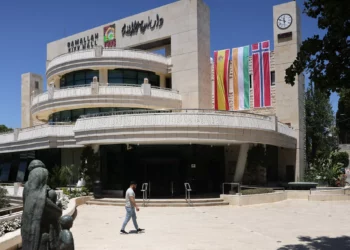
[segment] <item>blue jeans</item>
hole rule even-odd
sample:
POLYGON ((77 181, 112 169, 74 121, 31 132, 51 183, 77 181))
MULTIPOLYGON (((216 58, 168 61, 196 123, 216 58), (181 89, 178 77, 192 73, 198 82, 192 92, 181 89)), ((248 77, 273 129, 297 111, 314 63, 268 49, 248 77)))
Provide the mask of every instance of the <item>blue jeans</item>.
POLYGON ((127 224, 130 220, 132 218, 135 229, 137 230, 138 228, 136 213, 135 208, 133 207, 125 207, 126 209, 126 215, 125 220, 122 226, 122 230, 125 230, 125 228, 127 224))

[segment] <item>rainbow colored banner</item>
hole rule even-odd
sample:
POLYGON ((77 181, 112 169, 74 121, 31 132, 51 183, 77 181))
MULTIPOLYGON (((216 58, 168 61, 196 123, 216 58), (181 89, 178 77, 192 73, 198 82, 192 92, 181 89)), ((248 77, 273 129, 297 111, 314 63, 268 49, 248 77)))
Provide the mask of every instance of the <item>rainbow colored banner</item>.
POLYGON ((229 65, 230 51, 228 48, 227 50, 223 50, 217 51, 214 52, 214 87, 215 109, 217 110, 229 110, 228 92, 229 72, 229 65))
POLYGON ((234 95, 233 100, 233 110, 241 110, 250 109, 250 91, 249 68, 249 46, 243 46, 245 47, 234 48, 232 51, 232 57, 233 79, 233 91, 234 95))

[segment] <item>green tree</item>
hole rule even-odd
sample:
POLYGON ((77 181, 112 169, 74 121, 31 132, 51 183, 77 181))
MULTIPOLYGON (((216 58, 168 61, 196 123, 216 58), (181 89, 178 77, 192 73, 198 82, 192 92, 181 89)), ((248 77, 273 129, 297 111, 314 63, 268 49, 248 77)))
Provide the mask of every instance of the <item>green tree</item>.
POLYGON ((339 97, 340 97, 338 103, 338 110, 336 115, 336 119, 337 127, 339 131, 339 136, 340 142, 341 144, 345 144, 350 143, 350 140, 347 139, 347 137, 350 137, 350 89, 344 89, 340 92, 339 97))
POLYGON ((317 83, 317 87, 328 92, 333 91, 339 92, 343 88, 347 89, 350 88, 350 34, 350 0, 306 0, 304 3, 304 13, 311 18, 317 19, 318 23, 318 28, 325 31, 325 36, 316 35, 303 41, 299 52, 296 59, 293 63, 286 71, 286 75, 285 80, 287 84, 295 85, 295 76, 300 74, 306 70, 310 75, 310 81, 317 83))
POLYGON ((7 127, 7 126, 0 124, 0 133, 10 132, 14 130, 12 129, 7 127))
POLYGON ((337 142, 336 131, 334 125, 334 118, 331 104, 329 98, 326 94, 321 92, 319 89, 315 89, 314 85, 311 83, 306 92, 305 99, 306 130, 306 151, 308 164, 314 162, 316 158, 330 155, 330 153, 338 148, 337 142))

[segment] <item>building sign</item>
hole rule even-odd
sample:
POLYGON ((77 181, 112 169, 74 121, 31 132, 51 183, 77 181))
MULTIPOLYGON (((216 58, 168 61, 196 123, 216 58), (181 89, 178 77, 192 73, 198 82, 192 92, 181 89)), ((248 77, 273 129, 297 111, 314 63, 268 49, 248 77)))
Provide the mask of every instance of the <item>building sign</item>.
POLYGON ((114 24, 104 27, 104 46, 105 48, 109 48, 116 47, 116 41, 115 28, 115 24, 114 24))
POLYGON ((150 29, 152 31, 155 29, 161 29, 164 23, 164 19, 159 17, 158 13, 156 16, 156 18, 154 21, 149 17, 148 16, 148 21, 135 21, 128 25, 124 24, 124 25, 122 28, 122 36, 130 36, 137 35, 139 31, 143 34, 144 34, 146 30, 150 29))
POLYGON ((81 50, 91 49, 98 45, 97 42, 99 38, 99 34, 97 33, 96 33, 94 35, 83 37, 79 39, 77 39, 67 43, 67 44, 68 51, 69 53, 81 50))

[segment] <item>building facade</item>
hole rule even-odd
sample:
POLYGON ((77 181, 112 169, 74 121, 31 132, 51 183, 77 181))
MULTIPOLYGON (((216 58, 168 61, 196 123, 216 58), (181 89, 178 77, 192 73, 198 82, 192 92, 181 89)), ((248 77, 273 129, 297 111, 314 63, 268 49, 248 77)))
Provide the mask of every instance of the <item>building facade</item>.
MULTIPOLYGON (((305 162, 304 135, 304 77, 300 75, 294 87, 284 83, 285 70, 295 58, 301 42, 300 12, 295 1, 273 7, 274 50, 271 54, 271 79, 272 107, 252 108, 243 112, 215 111, 213 107, 213 66, 210 59, 210 9, 202 0, 181 0, 170 4, 76 34, 47 44, 46 85, 45 92, 43 77, 33 73, 22 74, 22 128, 0 135, 0 162, 6 170, 2 180, 11 180, 25 178, 26 163, 34 157, 41 159, 49 166, 59 165, 81 164, 81 155, 84 147, 91 146, 100 158, 98 171, 105 190, 123 190, 131 179, 154 184, 155 195, 165 196, 183 189, 183 183, 189 181, 202 193, 220 192, 222 182, 243 182, 245 177, 248 151, 256 144, 263 144, 269 157, 269 163, 266 172, 268 182, 277 183, 303 179, 305 162), (293 20, 289 27, 282 29, 277 26, 277 19, 283 14, 289 14, 293 20), (163 49, 163 55, 155 52, 163 49)), ((233 101, 232 68, 230 63, 229 99, 231 107, 233 101)))

